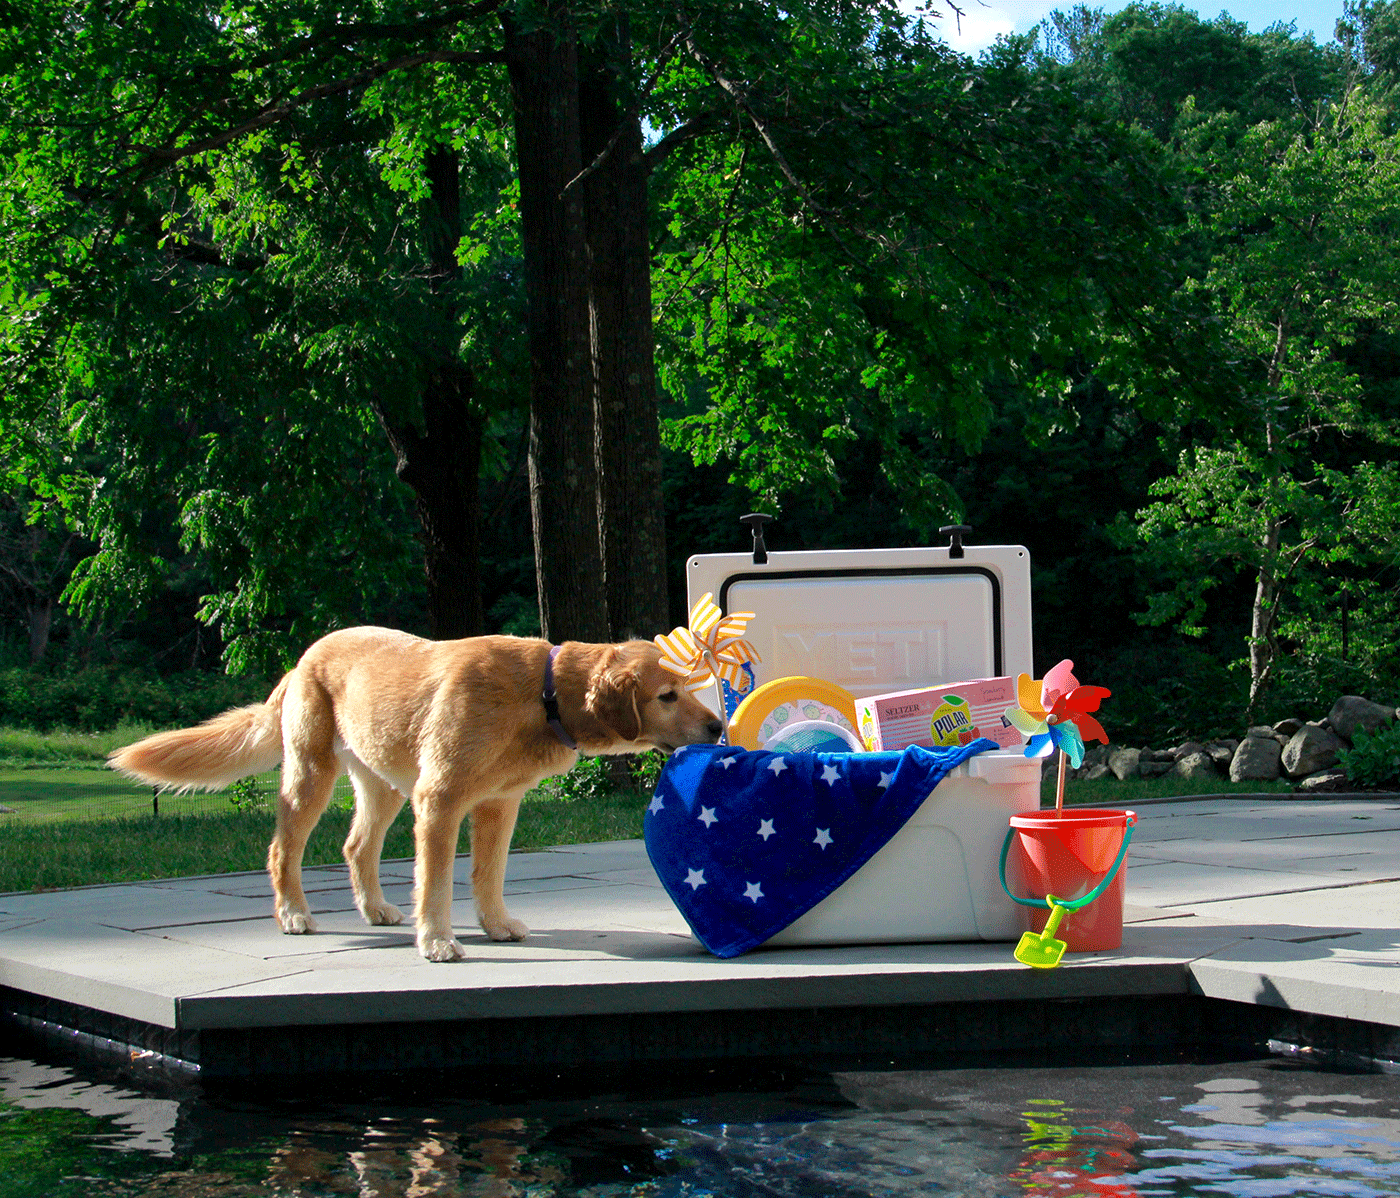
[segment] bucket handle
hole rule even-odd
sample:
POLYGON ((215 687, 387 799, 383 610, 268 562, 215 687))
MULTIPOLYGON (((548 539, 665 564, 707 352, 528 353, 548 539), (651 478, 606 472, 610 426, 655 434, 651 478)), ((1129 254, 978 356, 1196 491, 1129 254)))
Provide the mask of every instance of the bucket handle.
POLYGON ((1110 885, 1126 856, 1136 818, 1135 813, 1129 812, 1125 822, 1122 844, 1111 869, 1090 893, 1078 899, 1066 900, 1049 895, 1042 899, 1025 899, 1013 894, 1007 886, 1005 870, 1008 852, 1016 829, 1009 826, 1001 851, 999 866, 999 876, 1001 885, 1007 896, 1020 905, 1036 908, 1059 905, 1069 911, 1076 911, 1092 903, 1110 885))

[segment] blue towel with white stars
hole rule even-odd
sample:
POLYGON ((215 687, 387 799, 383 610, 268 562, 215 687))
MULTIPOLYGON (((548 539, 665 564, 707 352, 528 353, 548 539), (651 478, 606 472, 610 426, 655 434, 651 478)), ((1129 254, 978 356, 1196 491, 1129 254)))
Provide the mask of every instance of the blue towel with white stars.
POLYGON ((897 753, 779 753, 710 745, 691 745, 675 752, 664 767, 645 818, 645 846, 660 880, 701 943, 714 955, 726 959, 747 952, 786 927, 843 884, 898 831, 948 773, 973 755, 999 747, 984 737, 963 746, 935 750, 914 746, 897 753))

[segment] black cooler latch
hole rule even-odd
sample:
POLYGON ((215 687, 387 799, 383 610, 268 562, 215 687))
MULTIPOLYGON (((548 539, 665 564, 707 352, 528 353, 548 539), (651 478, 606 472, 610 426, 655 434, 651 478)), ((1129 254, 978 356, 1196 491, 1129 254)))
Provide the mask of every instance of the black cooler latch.
POLYGON ((949 559, 960 559, 965 557, 963 542, 963 537, 972 533, 972 527, 965 525, 950 525, 939 528, 939 533, 949 535, 949 559))
POLYGON ((757 565, 766 564, 768 560, 767 551, 763 531, 764 525, 774 520, 771 515, 760 513, 750 513, 740 517, 740 522, 748 527, 752 533, 753 539, 753 563, 757 565))

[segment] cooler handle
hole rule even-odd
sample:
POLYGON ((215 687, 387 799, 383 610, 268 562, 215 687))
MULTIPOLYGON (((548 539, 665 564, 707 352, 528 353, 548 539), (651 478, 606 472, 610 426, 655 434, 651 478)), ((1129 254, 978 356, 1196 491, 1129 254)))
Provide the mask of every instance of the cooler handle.
POLYGON ((1066 900, 1049 895, 1042 899, 1027 899, 1014 895, 1007 886, 1005 872, 1007 857, 1016 827, 1009 827, 1001 851, 999 866, 999 878, 1003 889, 1009 898, 1021 905, 1034 908, 1060 906, 1069 911, 1079 910, 1094 901, 1110 885, 1126 856, 1136 818, 1135 813, 1129 812, 1125 822, 1123 840, 1118 854, 1110 870, 1096 887, 1088 894, 1078 899, 1066 900))

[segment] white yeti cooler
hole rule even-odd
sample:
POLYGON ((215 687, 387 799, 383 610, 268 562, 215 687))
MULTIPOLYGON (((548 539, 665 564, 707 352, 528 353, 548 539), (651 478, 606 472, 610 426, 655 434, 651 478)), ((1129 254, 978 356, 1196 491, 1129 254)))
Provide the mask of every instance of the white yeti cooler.
MULTIPOLYGON (((1024 547, 961 545, 962 528, 953 529, 951 546, 843 551, 766 552, 759 524, 753 553, 695 556, 686 565, 689 606, 710 592, 722 612, 754 611, 745 636, 763 658, 754 666, 757 686, 783 677, 806 676, 837 684, 856 697, 1032 672, 1029 556, 1024 547)), ((843 885, 766 943, 780 945, 1018 939, 1024 929, 1018 910, 1000 888, 998 862, 1010 815, 1039 808, 1041 763, 1013 748, 978 754, 943 780, 898 833, 843 885)), ((716 710, 720 698, 712 691, 700 693, 716 710)))

